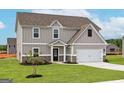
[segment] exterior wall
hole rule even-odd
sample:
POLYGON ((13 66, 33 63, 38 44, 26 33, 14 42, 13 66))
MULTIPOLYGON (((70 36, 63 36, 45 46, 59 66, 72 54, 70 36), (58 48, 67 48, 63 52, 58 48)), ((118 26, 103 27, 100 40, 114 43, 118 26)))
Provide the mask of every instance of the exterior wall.
POLYGON ((23 45, 23 50, 22 48, 23 54, 24 55, 28 54, 31 50, 32 51, 33 46, 34 47, 38 47, 40 50, 40 54, 51 54, 51 51, 50 46, 46 45, 23 45))
POLYGON ((19 23, 17 25, 16 38, 17 36, 16 40, 17 52, 16 56, 17 54, 17 59, 21 61, 21 55, 22 57, 21 52, 22 47, 21 42, 22 37, 21 32, 21 27, 19 23))
MULTIPOLYGON (((23 64, 24 63, 28 61, 28 58, 23 56, 22 59, 23 64)), ((49 56, 41 56, 48 61, 50 61, 51 57, 49 56)))
MULTIPOLYGON (((88 37, 88 31, 83 32, 83 33, 78 39, 75 43, 104 43, 100 37, 98 35, 93 29, 90 25, 87 30, 90 29, 92 29, 92 37, 88 37)), ((98 33, 100 34, 99 31, 98 33)))
POLYGON ((16 54, 16 45, 11 45, 7 44, 7 53, 10 54, 16 54))
MULTIPOLYGON (((53 39, 52 38, 52 28, 40 28, 40 38, 38 39, 33 39, 32 36, 32 27, 23 27, 23 43, 49 43, 55 40, 53 39)), ((75 29, 71 30, 73 29, 64 29, 60 28, 60 40, 64 41, 66 44, 67 40, 68 42, 69 40, 74 34, 77 30, 75 29)))
POLYGON ((52 42, 52 31, 51 30, 53 29, 49 28, 44 28, 40 29, 40 38, 38 39, 33 39, 32 36, 32 27, 23 27, 23 42, 26 43, 48 43, 52 42))
MULTIPOLYGON (((41 56, 44 58, 48 61, 51 61, 51 56, 41 56)), ((22 57, 22 61, 24 64, 27 60, 28 62, 28 58, 25 56, 22 57)), ((70 60, 71 57, 70 56, 66 56, 66 60, 67 62, 72 60, 70 60)), ((71 61, 76 62, 76 56, 73 56, 72 58, 73 60, 71 61)), ((63 61, 63 56, 59 56, 59 61, 63 61)))
POLYGON ((62 29, 61 27, 60 32, 60 39, 66 43, 70 40, 70 38, 78 31, 75 29, 62 29))

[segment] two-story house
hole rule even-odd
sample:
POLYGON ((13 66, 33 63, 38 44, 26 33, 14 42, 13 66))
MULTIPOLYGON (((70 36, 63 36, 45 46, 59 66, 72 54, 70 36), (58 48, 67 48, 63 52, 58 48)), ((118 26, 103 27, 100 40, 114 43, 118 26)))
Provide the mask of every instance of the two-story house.
POLYGON ((36 53, 43 57, 52 62, 56 61, 59 62, 64 62, 68 61, 81 63, 79 62, 101 62, 103 61, 103 57, 105 53, 106 46, 107 44, 101 35, 99 31, 102 30, 97 25, 87 18, 85 17, 79 17, 69 16, 59 15, 45 14, 31 13, 19 12, 21 13, 17 13, 16 24, 17 44, 17 59, 21 61, 19 62, 25 62, 27 53, 29 53, 29 51, 32 51, 32 55, 36 53))

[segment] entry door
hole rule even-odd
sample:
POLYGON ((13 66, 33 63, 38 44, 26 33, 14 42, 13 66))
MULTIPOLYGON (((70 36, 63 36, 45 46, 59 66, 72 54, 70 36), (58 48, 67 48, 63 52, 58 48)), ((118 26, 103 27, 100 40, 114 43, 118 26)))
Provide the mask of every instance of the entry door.
POLYGON ((58 61, 58 48, 54 48, 56 49, 53 49, 53 61, 58 61))

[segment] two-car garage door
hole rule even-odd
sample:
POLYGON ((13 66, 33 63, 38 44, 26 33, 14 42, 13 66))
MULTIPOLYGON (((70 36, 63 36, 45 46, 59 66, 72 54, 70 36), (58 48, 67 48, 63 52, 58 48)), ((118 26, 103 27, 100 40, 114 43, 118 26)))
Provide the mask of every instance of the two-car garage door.
POLYGON ((102 62, 103 60, 103 49, 77 49, 77 61, 78 63, 85 62, 102 62))

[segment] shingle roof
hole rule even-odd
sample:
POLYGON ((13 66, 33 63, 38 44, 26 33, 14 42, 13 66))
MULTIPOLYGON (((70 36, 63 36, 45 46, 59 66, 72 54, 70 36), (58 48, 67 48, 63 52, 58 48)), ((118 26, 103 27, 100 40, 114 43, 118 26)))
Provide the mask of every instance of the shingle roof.
POLYGON ((65 27, 79 27, 79 28, 83 25, 87 24, 91 24, 89 23, 93 24, 94 27, 98 30, 100 30, 100 28, 90 20, 88 18, 84 17, 67 16, 61 15, 44 14, 33 13, 19 12, 17 13, 17 17, 16 21, 20 21, 18 22, 22 25, 35 25, 40 26, 38 25, 43 26, 49 26, 53 21, 57 20, 65 27))
POLYGON ((85 29, 89 24, 87 24, 82 26, 81 25, 81 29, 75 33, 67 43, 68 44, 69 44, 73 43, 76 39, 85 29))

